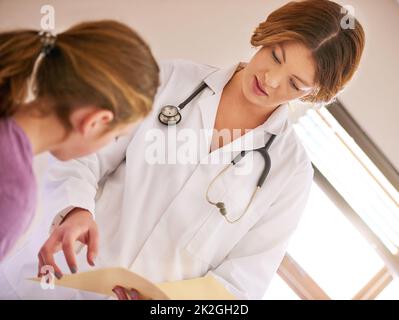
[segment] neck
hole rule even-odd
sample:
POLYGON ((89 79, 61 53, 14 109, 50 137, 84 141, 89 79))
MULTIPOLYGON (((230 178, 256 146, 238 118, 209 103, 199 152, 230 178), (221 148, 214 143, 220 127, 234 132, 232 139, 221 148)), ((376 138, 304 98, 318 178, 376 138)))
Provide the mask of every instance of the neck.
MULTIPOLYGON (((37 115, 27 111, 23 112, 18 112, 12 117, 24 132, 31 144, 33 153, 35 155, 48 151, 58 145, 62 140, 64 136, 64 131, 63 127, 58 120, 55 115, 45 116, 37 115)), ((28 105, 30 110, 34 110, 35 106, 35 102, 28 105)))

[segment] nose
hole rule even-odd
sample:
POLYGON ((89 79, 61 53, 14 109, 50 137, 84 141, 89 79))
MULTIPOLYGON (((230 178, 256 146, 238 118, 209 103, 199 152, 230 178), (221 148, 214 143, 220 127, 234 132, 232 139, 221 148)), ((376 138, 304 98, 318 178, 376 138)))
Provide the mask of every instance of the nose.
POLYGON ((280 78, 278 74, 274 73, 273 74, 269 71, 264 74, 264 82, 267 86, 272 88, 274 89, 278 88, 280 82, 280 78))

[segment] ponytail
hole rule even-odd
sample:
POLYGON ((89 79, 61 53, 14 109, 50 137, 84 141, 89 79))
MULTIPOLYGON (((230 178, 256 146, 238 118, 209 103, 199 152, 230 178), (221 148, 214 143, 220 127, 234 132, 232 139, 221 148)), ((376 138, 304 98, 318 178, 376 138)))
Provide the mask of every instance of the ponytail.
POLYGON ((133 122, 145 116, 150 112, 159 81, 159 68, 148 45, 137 33, 126 25, 112 20, 99 21, 80 23, 52 38, 46 38, 46 34, 31 30, 0 33, 0 118, 9 117, 18 111, 22 112, 28 96, 28 88, 32 90, 34 99, 44 103, 39 103, 41 114, 55 114, 67 129, 71 128, 70 113, 77 108, 89 105, 112 111, 114 116, 111 126, 133 122))
POLYGON ((37 31, 29 30, 16 31, 0 33, 0 118, 12 116, 17 110, 19 105, 23 102, 26 97, 27 91, 27 81, 32 73, 35 62, 40 53, 41 47, 40 38, 37 31))

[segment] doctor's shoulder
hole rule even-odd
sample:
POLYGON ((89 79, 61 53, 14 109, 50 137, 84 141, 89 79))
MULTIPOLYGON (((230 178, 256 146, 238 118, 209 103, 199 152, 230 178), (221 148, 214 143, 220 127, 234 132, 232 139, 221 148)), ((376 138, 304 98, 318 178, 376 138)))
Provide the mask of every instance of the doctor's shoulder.
POLYGON ((207 76, 217 70, 218 68, 188 60, 180 59, 170 59, 166 60, 161 60, 158 62, 160 70, 160 83, 154 101, 152 113, 158 112, 161 107, 168 104, 172 105, 179 101, 185 100, 191 93, 207 76))
POLYGON ((286 168, 290 170, 292 174, 305 173, 309 180, 313 180, 314 170, 310 158, 303 144, 293 128, 292 124, 287 123, 281 135, 280 149, 281 153, 283 159, 281 159, 285 164, 286 168))
POLYGON ((159 61, 160 73, 160 88, 166 85, 170 80, 179 81, 184 81, 189 84, 192 82, 196 82, 201 81, 209 74, 219 69, 219 68, 205 64, 200 63, 189 60, 183 59, 167 59, 159 61))

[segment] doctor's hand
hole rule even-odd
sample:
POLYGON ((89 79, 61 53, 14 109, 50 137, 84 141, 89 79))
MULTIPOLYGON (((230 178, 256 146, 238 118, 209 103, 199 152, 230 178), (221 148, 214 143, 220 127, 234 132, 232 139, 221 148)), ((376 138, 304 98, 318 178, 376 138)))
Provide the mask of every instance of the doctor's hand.
POLYGON ((77 240, 87 246, 87 260, 90 265, 95 266, 94 262, 98 252, 98 248, 99 238, 97 225, 89 211, 78 208, 71 210, 61 223, 54 229, 49 238, 42 247, 38 254, 39 264, 38 277, 43 276, 42 267, 45 266, 49 266, 53 267, 56 278, 60 279, 63 275, 61 270, 54 261, 54 254, 61 250, 63 251, 68 265, 72 273, 77 273, 77 267, 76 258, 74 250, 74 245, 77 240))
POLYGON ((118 299, 119 300, 143 300, 143 298, 136 289, 128 289, 124 287, 120 286, 116 286, 112 290, 118 299))

